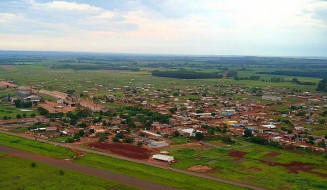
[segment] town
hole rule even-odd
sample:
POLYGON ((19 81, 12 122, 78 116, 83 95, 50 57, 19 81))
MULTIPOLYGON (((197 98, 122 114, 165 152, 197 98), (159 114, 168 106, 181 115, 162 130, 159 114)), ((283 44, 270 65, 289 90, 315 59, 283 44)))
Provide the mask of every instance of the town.
POLYGON ((174 157, 162 149, 173 144, 171 139, 177 137, 194 140, 204 145, 215 146, 202 141, 206 138, 217 138, 228 144, 237 144, 240 138, 249 142, 292 150, 301 149, 324 153, 326 149, 326 141, 327 135, 315 135, 310 132, 320 130, 320 126, 325 124, 326 120, 320 118, 327 115, 327 96, 309 92, 295 91, 289 88, 280 89, 272 87, 258 88, 248 88, 237 85, 231 85, 217 84, 212 86, 208 85, 201 85, 181 90, 177 88, 155 89, 151 83, 136 87, 125 86, 109 89, 101 96, 94 96, 98 89, 94 88, 90 91, 84 91, 79 94, 73 91, 64 92, 44 90, 41 85, 28 87, 15 85, 14 81, 8 81, 2 80, 0 84, 2 91, 14 90, 15 96, 9 93, 1 101, 14 105, 25 113, 14 117, 2 116, 0 125, 3 130, 14 131, 40 139, 44 139, 61 143, 72 143, 111 152, 133 158, 141 159, 158 160, 169 163, 174 161, 174 157), (122 106, 118 108, 104 106, 109 102, 122 106), (34 107, 38 112, 29 114, 34 107), (121 94, 120 98, 117 94, 121 94))

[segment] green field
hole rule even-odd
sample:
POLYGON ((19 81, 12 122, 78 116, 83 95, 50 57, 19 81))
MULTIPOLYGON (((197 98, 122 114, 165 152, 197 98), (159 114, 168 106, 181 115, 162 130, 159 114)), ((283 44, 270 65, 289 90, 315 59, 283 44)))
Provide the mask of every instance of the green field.
POLYGON ((59 146, 55 146, 50 144, 45 143, 31 140, 14 136, 1 133, 0 134, 0 144, 1 144, 5 145, 24 150, 37 153, 40 154, 57 158, 70 158, 77 154, 76 153, 70 149, 59 146))
POLYGON ((301 162, 311 164, 316 168, 313 171, 319 170, 322 174, 327 174, 327 159, 320 155, 314 155, 307 153, 294 153, 277 149, 256 145, 238 147, 236 150, 245 152, 246 153, 243 158, 237 158, 229 156, 229 151, 221 149, 205 147, 201 146, 197 147, 187 147, 179 146, 166 149, 168 151, 178 160, 171 166, 185 170, 196 165, 202 165, 212 167, 213 171, 207 173, 212 176, 221 177, 232 180, 243 182, 245 181, 250 184, 267 188, 276 189, 327 189, 327 179, 311 173, 301 171, 297 174, 289 172, 287 169, 281 166, 271 166, 266 163, 262 162, 263 161, 275 162, 281 164, 288 164, 292 162, 301 162), (267 157, 266 155, 272 152, 277 152, 279 155, 272 157, 267 157))
POLYGON ((68 189, 102 190, 115 189, 136 189, 105 180, 83 174, 51 166, 46 164, 40 163, 36 163, 35 167, 31 166, 32 161, 9 156, 0 155, 0 165, 1 169, 0 174, 0 189, 24 189, 28 190, 47 189, 59 190, 68 189))
POLYGON ((81 164, 99 168, 127 175, 146 180, 180 189, 238 189, 242 189, 242 188, 222 183, 200 178, 167 170, 145 165, 122 160, 118 159, 95 154, 87 154, 86 156, 75 159, 75 162, 81 164))
MULTIPOLYGON (((99 168, 142 179, 165 185, 177 188, 184 189, 191 189, 195 187, 199 189, 217 189, 213 187, 219 187, 219 189, 244 189, 235 186, 191 176, 167 170, 149 166, 132 162, 122 160, 105 156, 94 154, 89 153, 82 157, 79 157, 74 160, 77 163, 90 166, 99 168)), ((66 152, 66 148, 51 145, 44 143, 7 135, 0 133, 0 144, 2 144, 20 149, 58 158, 65 158, 74 155, 74 152, 70 151, 66 152), (22 142, 18 144, 17 142, 22 142)))

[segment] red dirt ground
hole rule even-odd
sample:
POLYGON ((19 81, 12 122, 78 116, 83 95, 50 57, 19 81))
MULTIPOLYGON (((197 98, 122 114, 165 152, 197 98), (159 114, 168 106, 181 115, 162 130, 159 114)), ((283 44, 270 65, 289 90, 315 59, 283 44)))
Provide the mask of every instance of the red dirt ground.
POLYGON ((281 155, 281 153, 277 152, 271 152, 267 154, 263 157, 267 158, 271 158, 281 155))
POLYGON ((115 143, 109 143, 111 144, 105 143, 96 142, 94 143, 88 144, 88 146, 100 149, 109 151, 113 153, 121 155, 127 157, 137 159, 149 159, 149 158, 151 155, 151 151, 147 149, 139 147, 134 146, 129 144, 115 143))
POLYGON ((11 65, 0 65, 0 67, 1 67, 6 70, 17 70, 17 68, 11 65))
POLYGON ((66 113, 70 111, 72 111, 76 109, 76 107, 70 107, 65 105, 61 106, 64 108, 59 109, 61 108, 56 108, 56 107, 61 105, 55 102, 45 101, 45 103, 40 103, 39 106, 43 107, 43 108, 48 110, 50 113, 54 113, 59 112, 66 113))
POLYGON ((289 172, 297 174, 301 171, 304 172, 315 174, 322 177, 327 177, 327 174, 322 173, 313 171, 311 170, 315 169, 315 166, 311 164, 299 162, 292 162, 288 164, 277 163, 273 162, 265 161, 261 161, 261 162, 269 165, 270 166, 281 166, 287 169, 289 172))
POLYGON ((188 169, 188 170, 193 171, 199 172, 202 173, 207 172, 213 169, 207 166, 199 165, 195 165, 197 166, 193 166, 189 168, 188 169))
POLYGON ((247 154, 246 152, 238 151, 231 150, 229 154, 230 157, 239 158, 241 159, 242 158, 247 154))

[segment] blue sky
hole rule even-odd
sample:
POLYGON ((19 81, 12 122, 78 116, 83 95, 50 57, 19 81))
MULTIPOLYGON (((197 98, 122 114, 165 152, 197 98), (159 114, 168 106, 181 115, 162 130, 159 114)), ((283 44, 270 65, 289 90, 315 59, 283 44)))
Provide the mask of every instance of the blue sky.
POLYGON ((106 52, 121 53, 180 54, 207 55, 255 55, 288 56, 327 56, 327 1, 319 0, 164 0, 94 0, 90 1, 84 0, 0 0, 0 50, 44 50, 106 52))

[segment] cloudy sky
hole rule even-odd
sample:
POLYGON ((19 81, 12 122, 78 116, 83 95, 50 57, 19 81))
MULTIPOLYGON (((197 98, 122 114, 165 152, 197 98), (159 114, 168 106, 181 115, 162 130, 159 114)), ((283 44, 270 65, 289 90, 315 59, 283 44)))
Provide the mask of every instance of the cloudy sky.
POLYGON ((124 53, 179 54, 210 55, 261 55, 284 56, 327 56, 327 0, 321 0, 125 0, 15 0, 0 0, 0 50, 41 50, 82 51, 124 53))

